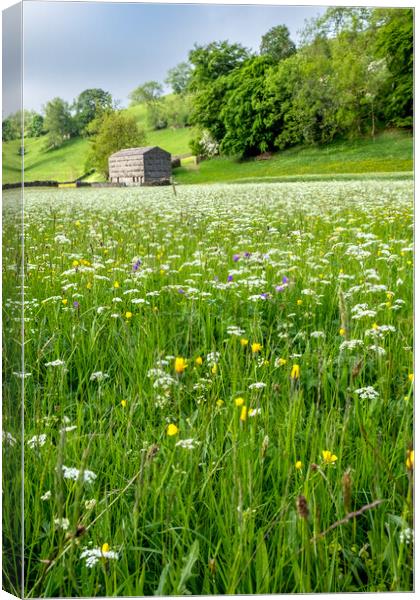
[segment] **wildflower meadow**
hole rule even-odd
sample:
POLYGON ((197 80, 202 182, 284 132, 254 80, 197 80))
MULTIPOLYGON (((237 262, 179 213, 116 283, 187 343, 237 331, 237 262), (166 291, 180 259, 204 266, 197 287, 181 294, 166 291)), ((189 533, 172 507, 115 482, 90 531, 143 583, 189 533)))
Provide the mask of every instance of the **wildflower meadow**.
POLYGON ((413 587, 413 245, 413 183, 408 180, 356 181, 102 189, 24 190, 24 261, 16 250, 20 237, 20 212, 13 192, 5 193, 4 274, 4 325, 16 333, 5 339, 6 354, 19 335, 21 297, 17 295, 23 274, 24 364, 6 360, 2 461, 18 473, 21 447, 24 453, 24 523, 12 492, 3 495, 6 584, 14 588, 23 562, 25 597, 51 597, 407 591, 413 587), (16 394, 24 387, 24 427, 21 435, 16 394), (21 529, 24 535, 23 556, 19 556, 21 529))

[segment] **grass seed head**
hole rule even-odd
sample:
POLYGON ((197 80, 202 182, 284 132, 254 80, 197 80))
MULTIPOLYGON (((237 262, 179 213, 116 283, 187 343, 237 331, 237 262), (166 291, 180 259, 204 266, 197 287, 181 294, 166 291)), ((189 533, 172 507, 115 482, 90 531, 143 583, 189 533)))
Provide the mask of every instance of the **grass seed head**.
POLYGON ((343 475, 342 480, 342 485, 343 501, 346 512, 350 512, 352 486, 350 470, 351 469, 347 469, 343 475))
POLYGON ((308 504, 306 498, 302 495, 297 496, 296 505, 297 512, 300 517, 305 520, 307 520, 309 516, 309 509, 308 504))

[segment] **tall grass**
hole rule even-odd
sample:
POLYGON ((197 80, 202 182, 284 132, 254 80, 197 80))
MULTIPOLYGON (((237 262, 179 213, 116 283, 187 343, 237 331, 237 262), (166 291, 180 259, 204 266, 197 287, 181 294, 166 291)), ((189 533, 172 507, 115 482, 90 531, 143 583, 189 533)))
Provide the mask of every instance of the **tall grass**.
MULTIPOLYGON (((407 452, 412 447, 412 185, 408 182, 362 182, 194 187, 148 189, 35 191, 26 193, 25 360, 25 594, 29 597, 69 596, 286 593, 412 590, 412 461, 407 452), (86 565, 86 551, 97 554, 92 567, 86 565), (72 467, 75 479, 65 478, 72 467)), ((5 302, 5 325, 16 317, 17 305, 5 302)), ((14 272, 6 266, 6 289, 15 287, 14 272)), ((10 498, 4 496, 4 511, 13 514, 10 498)), ((5 443, 5 460, 14 447, 5 443)))

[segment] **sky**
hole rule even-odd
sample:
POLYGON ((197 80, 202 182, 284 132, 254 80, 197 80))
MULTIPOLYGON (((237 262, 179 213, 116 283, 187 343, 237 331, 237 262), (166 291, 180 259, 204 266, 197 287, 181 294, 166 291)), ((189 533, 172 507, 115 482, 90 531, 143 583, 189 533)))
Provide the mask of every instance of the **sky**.
MULTIPOLYGON (((110 92, 122 106, 128 105, 128 93, 145 81, 154 80, 163 83, 168 70, 188 58, 188 53, 195 43, 200 45, 222 40, 239 43, 253 50, 258 50, 262 35, 275 25, 284 24, 288 27, 292 39, 297 43, 305 21, 322 14, 326 8, 314 6, 297 6, 190 4, 136 4, 81 2, 47 2, 32 1, 24 3, 24 108, 40 111, 47 101, 58 96, 71 103, 79 93, 88 88, 98 87, 110 92)), ((10 52, 3 56, 3 81, 15 73, 16 57, 10 52)), ((3 116, 15 110, 4 92, 3 101, 3 116)))

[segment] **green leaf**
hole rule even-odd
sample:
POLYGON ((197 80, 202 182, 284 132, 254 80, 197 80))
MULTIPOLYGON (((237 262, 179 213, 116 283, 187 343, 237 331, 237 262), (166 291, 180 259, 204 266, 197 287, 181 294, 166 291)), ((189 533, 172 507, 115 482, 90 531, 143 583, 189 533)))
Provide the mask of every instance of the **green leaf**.
POLYGON ((197 539, 193 544, 190 552, 186 560, 185 566, 182 570, 179 583, 176 592, 177 595, 182 595, 191 593, 185 588, 188 581, 192 576, 192 570, 196 561, 197 561, 199 554, 199 543, 197 539))
POLYGON ((259 531, 257 540, 256 563, 256 575, 257 587, 256 592, 259 594, 263 594, 273 592, 270 589, 270 581, 269 562, 267 549, 265 543, 263 531, 259 531))

